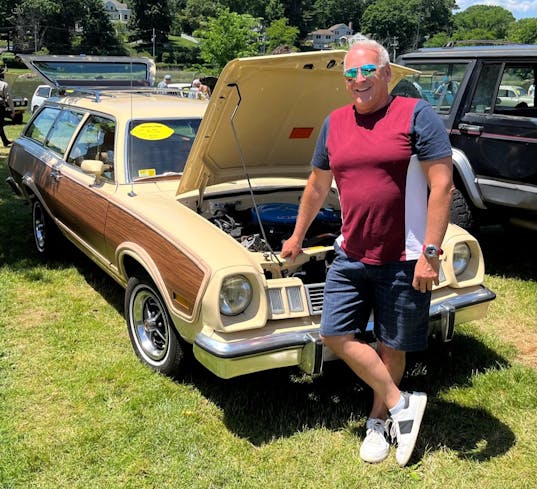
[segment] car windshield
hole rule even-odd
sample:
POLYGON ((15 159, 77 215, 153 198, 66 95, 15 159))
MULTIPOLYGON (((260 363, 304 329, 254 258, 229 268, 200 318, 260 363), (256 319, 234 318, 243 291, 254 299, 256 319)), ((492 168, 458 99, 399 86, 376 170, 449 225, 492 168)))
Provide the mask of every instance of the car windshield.
POLYGON ((201 118, 191 118, 193 119, 139 120, 131 121, 129 126, 127 154, 129 181, 172 175, 180 175, 183 171, 195 137, 201 122, 201 118))

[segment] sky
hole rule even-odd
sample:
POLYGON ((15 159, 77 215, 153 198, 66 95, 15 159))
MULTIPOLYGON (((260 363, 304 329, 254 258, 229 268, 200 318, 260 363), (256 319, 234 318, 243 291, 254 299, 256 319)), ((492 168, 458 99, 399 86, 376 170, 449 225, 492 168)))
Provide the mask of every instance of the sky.
POLYGON ((457 0, 456 4, 461 8, 455 11, 455 13, 463 11, 467 8, 474 5, 493 5, 500 6, 510 11, 517 20, 522 18, 533 17, 537 18, 537 0, 457 0))

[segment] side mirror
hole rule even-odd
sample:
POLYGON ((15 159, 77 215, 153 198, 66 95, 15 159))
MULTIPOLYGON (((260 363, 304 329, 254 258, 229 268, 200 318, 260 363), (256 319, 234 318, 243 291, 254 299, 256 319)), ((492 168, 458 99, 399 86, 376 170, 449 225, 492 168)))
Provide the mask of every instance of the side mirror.
POLYGON ((99 160, 83 160, 80 167, 84 173, 94 175, 98 177, 102 176, 104 169, 105 164, 99 160))

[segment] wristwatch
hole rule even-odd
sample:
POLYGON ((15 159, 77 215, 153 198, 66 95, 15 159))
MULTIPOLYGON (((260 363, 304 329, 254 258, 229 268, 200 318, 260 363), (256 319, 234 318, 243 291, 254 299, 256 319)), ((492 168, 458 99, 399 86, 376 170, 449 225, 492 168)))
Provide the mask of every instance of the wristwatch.
POLYGON ((422 248, 422 251, 424 255, 428 258, 438 257, 443 254, 443 250, 435 245, 433 244, 429 244, 425 245, 425 243, 422 248))

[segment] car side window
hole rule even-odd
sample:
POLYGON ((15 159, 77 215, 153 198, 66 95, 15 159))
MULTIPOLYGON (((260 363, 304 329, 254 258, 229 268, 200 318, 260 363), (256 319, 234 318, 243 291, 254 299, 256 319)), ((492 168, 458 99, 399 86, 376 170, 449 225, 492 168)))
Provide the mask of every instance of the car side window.
POLYGON ((529 94, 529 90, 534 80, 535 72, 537 69, 537 64, 520 64, 506 64, 502 73, 499 89, 494 112, 517 116, 537 116, 537 112, 535 108, 535 96, 529 94))
POLYGON ((405 78, 393 89, 392 94, 396 95, 416 97, 425 99, 431 104, 437 113, 446 115, 451 113, 454 102, 461 83, 466 73, 467 63, 421 63, 408 65, 421 73, 409 75, 405 78))
POLYGON ((114 158, 115 132, 116 126, 115 121, 96 115, 91 115, 86 121, 75 141, 67 159, 67 163, 80 167, 83 160, 100 160, 103 164, 103 172, 100 176, 114 181, 114 158))
POLYGON ((56 119, 45 141, 45 146, 47 147, 59 155, 63 156, 71 140, 73 135, 77 128, 82 118, 82 114, 67 109, 63 109, 56 119))
POLYGON ((500 63, 483 64, 471 102, 470 107, 470 112, 483 113, 492 113, 495 101, 497 80, 502 66, 500 63))
POLYGON ((25 136, 30 138, 40 143, 44 144, 45 141, 48 134, 60 112, 60 109, 51 107, 47 107, 39 113, 26 130, 25 136))

